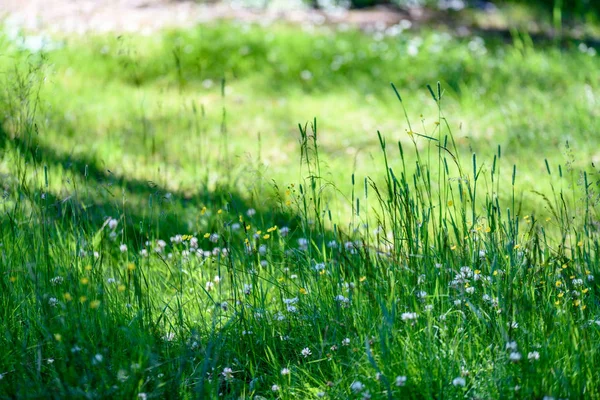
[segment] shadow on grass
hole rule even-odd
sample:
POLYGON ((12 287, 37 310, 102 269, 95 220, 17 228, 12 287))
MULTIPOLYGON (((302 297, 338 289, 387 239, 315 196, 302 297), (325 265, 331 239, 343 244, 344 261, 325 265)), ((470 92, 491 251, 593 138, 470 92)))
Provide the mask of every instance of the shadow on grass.
MULTIPOLYGON (((154 182, 114 175, 108 168, 103 168, 98 160, 87 155, 76 155, 60 152, 35 140, 26 140, 20 137, 10 137, 0 123, 0 153, 5 158, 8 152, 15 150, 30 170, 35 167, 39 171, 60 169, 64 171, 62 179, 73 187, 62 186, 60 193, 44 193, 43 188, 31 188, 23 179, 11 174, 0 178, 0 184, 15 191, 15 195, 44 209, 46 220, 56 224, 64 229, 77 230, 86 227, 98 230, 109 217, 125 219, 127 242, 140 248, 148 238, 156 235, 165 238, 178 234, 197 234, 200 216, 205 205, 210 213, 222 209, 229 211, 221 219, 209 218, 212 224, 224 224, 237 221, 240 214, 245 214, 248 209, 254 208, 261 217, 280 226, 294 224, 298 217, 282 210, 278 205, 275 196, 270 200, 261 199, 260 203, 255 203, 227 184, 219 185, 213 190, 202 188, 193 193, 168 189, 154 182)), ((220 227, 211 225, 203 227, 214 232, 220 227)), ((4 214, 2 222, 9 222, 4 214)))

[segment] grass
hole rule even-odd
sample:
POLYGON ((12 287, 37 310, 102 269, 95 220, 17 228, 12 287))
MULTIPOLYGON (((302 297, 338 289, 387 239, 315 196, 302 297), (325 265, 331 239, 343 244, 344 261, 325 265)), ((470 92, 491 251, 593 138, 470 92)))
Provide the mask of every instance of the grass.
POLYGON ((597 146, 598 58, 571 45, 561 49, 515 34, 513 43, 450 36, 428 31, 376 38, 358 32, 276 25, 268 28, 227 23, 145 37, 63 38, 63 48, 44 54, 22 51, 6 41, 1 61, 4 74, 1 177, 4 189, 0 226, 1 274, 0 397, 152 398, 487 398, 600 397, 596 374, 600 328, 598 293, 598 179, 593 162, 597 146))

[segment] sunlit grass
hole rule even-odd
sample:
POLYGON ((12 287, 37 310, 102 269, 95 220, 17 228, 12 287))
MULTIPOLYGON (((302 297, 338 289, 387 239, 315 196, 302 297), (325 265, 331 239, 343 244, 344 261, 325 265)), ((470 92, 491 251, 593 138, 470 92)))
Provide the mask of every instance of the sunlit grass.
POLYGON ((597 58, 581 51, 516 43, 510 46, 423 32, 378 39, 356 32, 304 32, 292 27, 261 28, 224 24, 149 37, 68 39, 64 48, 41 57, 9 49, 2 61, 7 80, 2 96, 2 180, 4 192, 0 225, 1 287, 0 394, 7 397, 228 398, 487 398, 600 397, 595 372, 599 361, 598 248, 598 178, 593 167, 598 94, 597 58), (344 56, 344 69, 331 70, 337 56, 344 56))

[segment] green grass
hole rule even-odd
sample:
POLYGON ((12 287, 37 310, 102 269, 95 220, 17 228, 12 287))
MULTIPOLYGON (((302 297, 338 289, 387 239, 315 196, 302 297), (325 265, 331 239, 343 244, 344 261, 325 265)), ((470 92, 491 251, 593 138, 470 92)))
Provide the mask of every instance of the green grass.
POLYGON ((486 37, 484 52, 479 39, 460 39, 425 31, 376 40, 366 34, 276 25, 264 28, 227 23, 145 37, 64 38, 64 48, 42 55, 21 51, 4 41, 0 176, 4 191, 0 224, 0 347, 0 397, 151 398, 366 398, 487 398, 600 397, 596 376, 600 330, 598 291, 598 175, 591 162, 597 158, 598 58, 578 51, 576 43, 561 49, 517 35, 510 45, 486 37), (417 54, 408 54, 419 36, 422 41, 417 54))

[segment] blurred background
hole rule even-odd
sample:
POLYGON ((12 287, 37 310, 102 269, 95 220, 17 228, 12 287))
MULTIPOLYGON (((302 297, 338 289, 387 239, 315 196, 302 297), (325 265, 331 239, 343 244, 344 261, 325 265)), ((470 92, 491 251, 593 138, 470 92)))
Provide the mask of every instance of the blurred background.
MULTIPOLYGON (((600 160, 600 139, 597 120, 600 115, 600 67, 598 53, 600 36, 600 2, 591 0, 338 0, 238 0, 232 1, 118 0, 0 0, 0 67, 5 85, 1 96, 5 161, 27 150, 40 165, 48 165, 57 198, 67 198, 73 192, 62 184, 67 181, 88 185, 99 208, 115 200, 122 189, 132 202, 145 203, 148 192, 140 189, 148 182, 163 191, 178 194, 172 198, 192 199, 200 192, 209 195, 222 183, 237 188, 241 197, 254 195, 276 182, 275 192, 300 179, 299 127, 318 121, 323 174, 340 192, 332 197, 347 198, 352 189, 352 175, 382 183, 385 172, 377 131, 391 142, 426 150, 452 133, 456 141, 456 158, 468 160, 476 153, 483 169, 491 169, 493 157, 501 153, 506 172, 518 165, 517 189, 523 189, 522 206, 530 210, 543 209, 544 199, 535 193, 549 189, 548 167, 574 172, 570 185, 577 185, 582 171, 595 178, 600 160), (36 133, 15 148, 11 139, 23 137, 22 118, 36 122, 36 133), (407 122, 389 82, 393 82, 403 97, 411 125, 407 122), (110 186, 110 194, 89 181, 89 171, 96 171, 96 181, 110 186), (438 81, 444 97, 439 105, 426 86, 436 89, 438 81)), ((510 185, 498 187, 496 195, 508 199, 512 189, 510 185)), ((18 173, 8 160, 1 168, 6 177, 18 173)), ((398 168, 402 162, 396 150, 390 157, 391 167, 398 168)), ((411 169, 415 152, 405 153, 411 169)))

